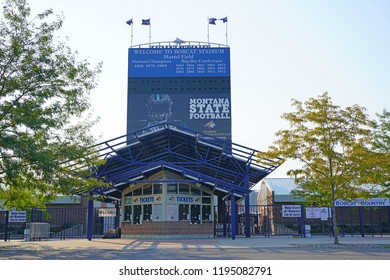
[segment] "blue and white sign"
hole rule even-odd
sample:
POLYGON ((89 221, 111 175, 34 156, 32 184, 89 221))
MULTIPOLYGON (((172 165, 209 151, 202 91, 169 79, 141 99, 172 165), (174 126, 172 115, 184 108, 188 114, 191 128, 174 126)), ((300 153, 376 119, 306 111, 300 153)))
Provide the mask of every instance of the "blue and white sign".
POLYGON ((11 222, 26 222, 26 211, 16 211, 14 208, 13 210, 9 212, 9 217, 8 221, 11 222))
POLYGON ((282 217, 301 217, 301 206, 299 205, 282 205, 282 217))
POLYGON ((335 206, 340 207, 348 207, 367 206, 373 207, 376 206, 390 206, 389 199, 390 198, 374 198, 365 200, 360 198, 354 200, 348 201, 340 199, 337 199, 335 202, 335 206))
POLYGON ((128 73, 129 77, 137 78, 142 77, 196 77, 200 76, 205 77, 226 77, 230 76, 230 48, 212 48, 196 47, 194 48, 129 48, 129 64, 128 73))

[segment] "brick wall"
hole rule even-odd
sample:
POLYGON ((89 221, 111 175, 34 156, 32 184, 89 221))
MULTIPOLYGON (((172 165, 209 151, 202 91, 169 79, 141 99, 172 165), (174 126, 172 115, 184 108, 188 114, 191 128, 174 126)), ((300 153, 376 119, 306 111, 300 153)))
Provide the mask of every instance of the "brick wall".
POLYGON ((186 221, 143 221, 142 225, 134 225, 128 222, 123 222, 122 225, 121 230, 123 237, 130 236, 174 236, 181 237, 186 236, 213 237, 214 233, 214 228, 212 222, 205 222, 202 224, 191 224, 186 221))

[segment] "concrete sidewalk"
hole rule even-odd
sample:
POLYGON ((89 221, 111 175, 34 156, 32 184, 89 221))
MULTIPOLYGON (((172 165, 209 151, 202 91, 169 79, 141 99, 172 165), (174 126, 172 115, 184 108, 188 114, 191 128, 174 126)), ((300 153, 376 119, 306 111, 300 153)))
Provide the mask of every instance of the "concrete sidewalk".
MULTIPOLYGON (((227 238, 203 239, 162 240, 158 239, 154 240, 146 239, 103 239, 99 238, 89 241, 86 239, 76 239, 56 240, 52 239, 40 241, 31 241, 27 242, 19 240, 13 240, 9 242, 0 242, 0 248, 11 248, 45 250, 78 249, 114 249, 118 250, 134 248, 138 249, 145 248, 152 248, 156 249, 161 248, 240 248, 287 248, 315 246, 322 247, 332 247, 334 241, 333 237, 324 236, 305 238, 295 238, 291 236, 273 236, 269 238, 259 237, 244 238, 246 237, 239 237, 234 240, 227 238)), ((339 237, 340 246, 344 246, 353 245, 362 247, 369 246, 382 245, 382 247, 390 248, 390 236, 382 237, 362 237, 339 237)))
POLYGON ((226 238, 203 239, 164 240, 122 239, 94 239, 90 241, 83 239, 52 240, 28 242, 20 241, 0 242, 0 260, 224 260, 319 260, 390 260, 390 237, 340 237, 340 246, 333 245, 333 238, 329 237, 294 238, 290 236, 283 237, 279 236, 267 238, 262 237, 240 238, 233 240, 226 238))

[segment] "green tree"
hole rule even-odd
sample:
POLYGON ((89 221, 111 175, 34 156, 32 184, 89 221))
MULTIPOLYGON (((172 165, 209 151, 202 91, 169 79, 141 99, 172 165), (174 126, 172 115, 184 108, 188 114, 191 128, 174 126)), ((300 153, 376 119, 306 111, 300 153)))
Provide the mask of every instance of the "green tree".
POLYGON ((373 142, 372 147, 375 154, 376 169, 371 176, 374 176, 377 182, 382 188, 372 190, 377 192, 379 196, 390 196, 390 112, 384 109, 381 114, 377 114, 378 119, 373 122, 373 142))
POLYGON ((65 42, 55 42, 55 32, 62 27, 63 17, 57 16, 53 19, 53 11, 47 10, 33 17, 29 6, 25 0, 5 0, 3 4, 3 16, 0 20, 0 182, 0 199, 4 206, 22 208, 43 206, 44 202, 54 198, 58 194, 69 194, 89 189, 102 183, 90 177, 91 169, 87 167, 99 164, 98 158, 90 155, 90 148, 95 142, 88 129, 97 121, 86 115, 90 107, 89 96, 91 90, 96 87, 101 65, 92 68, 88 60, 77 61, 75 55, 65 42))
POLYGON ((327 92, 326 92, 316 98, 312 98, 305 102, 293 100, 292 104, 296 110, 290 113, 283 114, 282 118, 288 121, 290 125, 289 129, 279 131, 275 134, 278 138, 273 145, 269 147, 268 151, 259 153, 259 158, 277 158, 297 160, 300 164, 298 168, 288 171, 288 175, 295 177, 300 186, 293 194, 305 197, 309 204, 324 205, 332 205, 332 221, 334 232, 334 243, 339 244, 336 221, 335 200, 339 198, 350 199, 367 195, 367 191, 360 186, 364 183, 370 183, 373 178, 367 175, 372 163, 373 154, 370 149, 371 139, 370 121, 363 108, 356 105, 343 109, 333 103, 327 92), (364 161, 364 166, 359 165, 364 161))

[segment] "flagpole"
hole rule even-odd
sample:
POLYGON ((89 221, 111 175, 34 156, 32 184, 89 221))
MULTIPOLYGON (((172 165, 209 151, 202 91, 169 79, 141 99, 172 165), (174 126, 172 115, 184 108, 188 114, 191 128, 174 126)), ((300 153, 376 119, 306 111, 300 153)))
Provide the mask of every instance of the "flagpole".
MULTIPOLYGON (((131 25, 131 46, 133 46, 133 25, 135 24, 132 23, 131 25)), ((132 16, 132 21, 133 22, 133 18, 132 16)))
MULTIPOLYGON (((225 32, 226 38, 226 45, 228 45, 228 21, 226 21, 226 34, 225 32)), ((227 19, 227 16, 226 17, 227 19)))
POLYGON ((150 22, 149 27, 149 44, 151 44, 151 18, 149 18, 149 24, 150 22))
POLYGON ((209 30, 210 20, 208 16, 207 21, 207 32, 208 46, 210 43, 209 34, 209 30))

